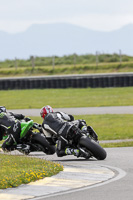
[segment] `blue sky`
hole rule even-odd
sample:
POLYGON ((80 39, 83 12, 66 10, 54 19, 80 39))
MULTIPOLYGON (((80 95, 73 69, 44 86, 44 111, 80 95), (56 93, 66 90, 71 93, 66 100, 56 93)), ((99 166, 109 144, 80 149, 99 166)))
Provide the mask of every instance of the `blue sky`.
POLYGON ((69 23, 95 30, 108 31, 118 29, 127 24, 133 23, 133 0, 19 0, 0 0, 0 30, 14 33, 23 31, 27 29, 31 25, 37 23, 45 24, 46 23, 53 23, 62 22, 69 23))

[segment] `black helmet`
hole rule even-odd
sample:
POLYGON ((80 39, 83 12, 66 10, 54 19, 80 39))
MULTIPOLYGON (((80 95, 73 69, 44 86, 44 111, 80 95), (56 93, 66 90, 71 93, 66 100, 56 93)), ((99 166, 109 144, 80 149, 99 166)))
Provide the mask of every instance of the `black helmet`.
POLYGON ((2 112, 6 112, 6 108, 4 106, 0 106, 0 114, 2 112))

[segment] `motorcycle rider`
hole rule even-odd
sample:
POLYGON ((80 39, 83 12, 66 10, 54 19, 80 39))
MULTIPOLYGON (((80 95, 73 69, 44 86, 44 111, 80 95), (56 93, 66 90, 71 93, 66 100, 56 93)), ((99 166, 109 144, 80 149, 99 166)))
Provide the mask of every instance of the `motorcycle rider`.
POLYGON ((81 130, 87 132, 87 126, 85 121, 83 120, 74 120, 74 117, 71 115, 67 114, 63 112, 54 112, 51 106, 47 105, 47 106, 42 107, 40 111, 40 114, 43 119, 42 127, 48 132, 56 135, 58 139, 56 152, 58 157, 61 157, 67 155, 74 155, 78 157, 81 156, 82 153, 77 149, 67 148, 65 148, 67 143, 67 139, 72 138, 77 142, 81 135, 81 130))
MULTIPOLYGON (((28 118, 24 118, 26 117, 22 114, 18 114, 10 112, 7 112, 5 107, 4 106, 0 106, 0 140, 4 139, 3 138, 3 136, 8 136, 7 138, 2 145, 2 146, 3 151, 9 151, 14 150, 19 140, 20 136, 21 129, 21 125, 19 120, 25 119, 29 119, 28 118)), ((28 148, 25 145, 24 150, 28 148)))

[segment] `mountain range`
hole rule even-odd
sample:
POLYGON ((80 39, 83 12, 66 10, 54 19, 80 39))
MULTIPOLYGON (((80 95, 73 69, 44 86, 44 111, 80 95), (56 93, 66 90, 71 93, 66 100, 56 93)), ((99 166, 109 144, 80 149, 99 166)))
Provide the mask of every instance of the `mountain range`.
POLYGON ((53 24, 34 24, 29 27, 26 31, 12 34, 0 30, 0 60, 11 59, 16 59, 14 58, 22 59, 26 59, 32 56, 60 56, 73 54, 75 53, 79 55, 86 54, 95 54, 96 52, 101 53, 117 53, 121 50, 122 54, 133 55, 133 38, 132 40, 133 34, 133 24, 129 24, 117 30, 111 31, 96 31, 70 24, 64 23, 57 23, 53 24))

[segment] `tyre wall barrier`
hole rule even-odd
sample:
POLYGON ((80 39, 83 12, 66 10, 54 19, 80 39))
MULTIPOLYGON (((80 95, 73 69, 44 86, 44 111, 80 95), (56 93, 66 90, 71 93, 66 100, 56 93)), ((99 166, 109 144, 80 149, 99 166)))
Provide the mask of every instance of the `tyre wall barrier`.
POLYGON ((102 87, 100 88, 109 87, 124 87, 133 86, 133 73, 124 73, 126 74, 120 73, 114 74, 106 74, 80 75, 60 76, 52 76, 36 77, 16 78, 1 78, 0 81, 0 90, 19 89, 34 89, 53 88, 85 88, 89 87, 93 88, 102 87))

